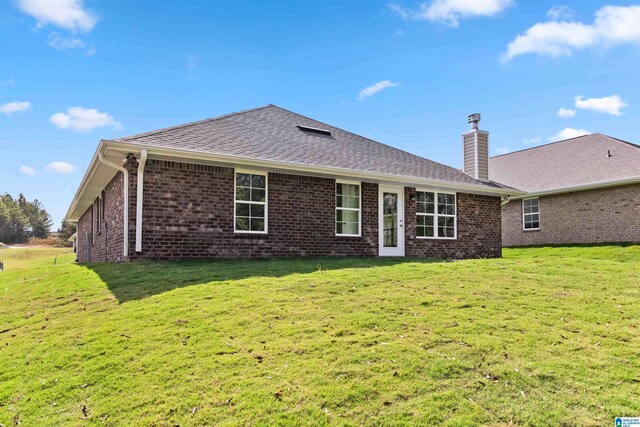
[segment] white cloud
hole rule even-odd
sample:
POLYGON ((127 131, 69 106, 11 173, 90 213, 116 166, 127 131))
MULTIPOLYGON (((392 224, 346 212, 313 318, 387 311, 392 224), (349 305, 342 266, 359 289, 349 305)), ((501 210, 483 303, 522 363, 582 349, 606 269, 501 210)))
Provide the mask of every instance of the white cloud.
POLYGON ((360 91, 357 99, 361 101, 368 97, 369 97, 381 91, 382 90, 387 88, 399 86, 399 83, 393 82, 390 80, 384 80, 367 87, 360 91))
POLYGON ((21 174, 27 176, 32 176, 36 175, 36 171, 34 168, 27 166, 24 165, 20 167, 19 172, 21 174))
POLYGON ((525 138, 522 142, 526 145, 537 145, 542 142, 542 137, 538 136, 539 137, 525 138))
POLYGON ((73 172, 78 169, 76 166, 65 162, 59 161, 55 161, 50 163, 45 167, 45 171, 51 173, 64 174, 68 174, 73 172))
POLYGON ((392 10, 404 19, 423 20, 427 20, 433 22, 439 22, 452 27, 458 27, 460 20, 467 18, 480 16, 485 17, 493 16, 501 12, 512 4, 512 0, 431 0, 420 4, 417 10, 405 8, 395 3, 388 5, 392 10))
POLYGON ((534 53, 554 57, 571 56, 574 50, 596 47, 605 48, 623 44, 640 44, 640 4, 631 6, 605 6, 598 10, 593 24, 587 24, 571 21, 551 21, 535 24, 524 33, 517 36, 507 47, 507 51, 503 56, 503 60, 508 61, 519 55, 534 53))
POLYGON ((555 6, 550 9, 547 14, 550 19, 554 21, 563 20, 568 20, 574 17, 575 11, 571 8, 567 6, 561 5, 563 6, 555 6))
POLYGON ((91 12, 85 9, 83 4, 83 0, 17 0, 17 6, 25 13, 36 19, 38 28, 41 28, 49 24, 75 32, 90 32, 97 22, 98 18, 91 12))
POLYGON ((494 150, 497 155, 502 155, 511 152, 511 148, 507 146, 503 147, 498 147, 494 150))
POLYGON ((54 32, 49 37, 49 45, 54 48, 58 50, 76 49, 85 47, 85 43, 80 39, 72 37, 67 38, 61 36, 54 32))
POLYGON ((15 101, 0 105, 0 113, 9 114, 17 112, 25 111, 31 108, 31 102, 19 102, 15 101))
POLYGON ((586 99, 582 96, 575 97, 575 108, 588 109, 596 112, 609 114, 618 116, 622 114, 621 109, 628 105, 621 99, 619 95, 613 95, 608 97, 596 98, 590 98, 586 99))
POLYGON ((559 117, 566 118, 571 118, 575 116, 576 115, 576 111, 571 109, 561 108, 560 108, 557 113, 559 117))
POLYGON ((107 113, 100 112, 96 109, 85 108, 81 107, 70 107, 66 113, 61 112, 57 113, 50 117, 50 122, 60 129, 70 129, 76 131, 90 131, 96 128, 103 127, 110 127, 114 129, 120 129, 122 125, 107 113))
POLYGON ((566 128, 561 130, 554 135, 548 138, 549 142, 554 142, 558 141, 578 137, 592 133, 584 129, 566 128))

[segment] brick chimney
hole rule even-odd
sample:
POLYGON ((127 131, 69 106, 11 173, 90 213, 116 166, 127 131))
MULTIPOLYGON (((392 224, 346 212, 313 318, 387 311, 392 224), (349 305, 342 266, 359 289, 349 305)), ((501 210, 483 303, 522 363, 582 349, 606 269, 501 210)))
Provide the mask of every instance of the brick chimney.
POLYGON ((488 156, 489 152, 488 147, 488 132, 480 130, 478 127, 481 117, 480 113, 476 113, 468 115, 468 121, 471 126, 471 130, 463 135, 464 166, 463 171, 474 178, 480 180, 489 180, 488 165, 488 156))

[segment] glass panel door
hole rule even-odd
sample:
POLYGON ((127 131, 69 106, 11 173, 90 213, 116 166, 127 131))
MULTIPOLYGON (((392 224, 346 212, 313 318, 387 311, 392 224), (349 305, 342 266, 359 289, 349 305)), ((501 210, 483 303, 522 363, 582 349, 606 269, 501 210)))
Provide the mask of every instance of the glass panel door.
POLYGON ((404 219, 404 187, 391 187, 379 186, 379 205, 378 210, 379 232, 379 256, 405 256, 404 219))
POLYGON ((398 210, 397 201, 398 197, 397 193, 383 192, 383 247, 398 247, 398 210))

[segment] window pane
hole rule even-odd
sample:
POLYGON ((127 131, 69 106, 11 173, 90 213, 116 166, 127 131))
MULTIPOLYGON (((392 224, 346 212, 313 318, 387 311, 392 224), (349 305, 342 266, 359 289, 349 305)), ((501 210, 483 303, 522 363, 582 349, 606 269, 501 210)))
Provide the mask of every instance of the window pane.
POLYGON ((441 227, 453 227, 454 225, 454 218, 452 217, 438 217, 438 226, 441 227))
POLYGON ((265 195, 266 193, 264 189, 252 189, 251 192, 251 201, 258 202, 265 202, 265 195))
POLYGON ((455 221, 453 217, 438 217, 438 237, 443 237, 450 238, 454 237, 454 225, 455 221))
POLYGON ((241 203, 237 203, 236 206, 236 216, 248 216, 250 215, 250 211, 249 204, 241 203))
POLYGON ((251 175, 251 187, 256 188, 262 188, 262 189, 266 188, 265 186, 265 182, 266 180, 264 175, 251 175))
POLYGON ((238 173, 236 175, 236 186, 240 186, 249 187, 251 182, 251 175, 248 174, 238 173))
POLYGON ((348 211, 340 210, 341 211, 338 211, 342 213, 340 220, 345 222, 349 222, 358 223, 359 213, 358 211, 348 211))
POLYGON ((251 214, 250 216, 253 218, 257 217, 260 218, 264 218, 265 207, 262 205, 252 204, 250 208, 251 214))
POLYGON ((251 218, 250 222, 251 224, 251 231, 264 231, 264 219, 258 218, 251 218))
POLYGON ((349 196, 359 197, 359 185, 351 184, 337 184, 337 191, 336 191, 338 195, 349 196))
POLYGON ((438 194, 438 214, 451 215, 455 215, 455 196, 451 194, 438 194))
POLYGON ((342 200, 343 206, 341 207, 353 208, 355 209, 359 208, 359 199, 358 197, 348 196, 342 196, 342 200))
POLYGON ((534 212, 538 212, 539 208, 539 206, 538 199, 526 199, 528 200, 523 200, 523 204, 525 212, 526 213, 534 212), (526 211, 529 210, 529 212, 526 211))
POLYGON ((236 217, 236 230, 242 231, 246 231, 249 230, 249 218, 243 217, 236 217))
POLYGON ((342 207, 358 209, 359 207, 359 197, 351 196, 337 195, 336 198, 336 206, 338 207, 342 207))
POLYGON ((247 188, 237 187, 236 190, 236 200, 249 201, 250 199, 250 190, 247 188))
POLYGON ((354 234, 354 235, 358 234, 358 224, 356 223, 345 223, 343 227, 343 233, 346 234, 354 234))
POLYGON ((432 226, 429 226, 425 227, 425 237, 434 237, 434 227, 432 226))
POLYGON ((454 230, 453 228, 445 227, 439 227, 438 229, 439 237, 452 238, 454 237, 454 230))

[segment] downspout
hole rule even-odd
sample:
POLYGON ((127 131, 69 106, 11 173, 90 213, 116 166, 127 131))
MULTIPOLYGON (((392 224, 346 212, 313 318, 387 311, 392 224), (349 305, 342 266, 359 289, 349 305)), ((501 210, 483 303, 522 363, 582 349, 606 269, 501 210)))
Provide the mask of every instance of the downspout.
POLYGON ((508 195, 502 198, 501 205, 505 205, 510 202, 511 197, 512 196, 508 195))
POLYGON ((123 256, 126 257, 128 256, 128 243, 129 221, 128 217, 129 215, 129 174, 128 170, 124 167, 116 164, 104 159, 102 152, 98 153, 100 162, 106 165, 123 172, 124 176, 123 192, 124 196, 123 217, 123 256))
POLYGON ((142 217, 143 209, 143 184, 144 170, 147 159, 147 150, 142 148, 140 156, 137 173, 137 187, 136 210, 136 229, 135 252, 142 252, 142 227, 143 215, 142 217))

